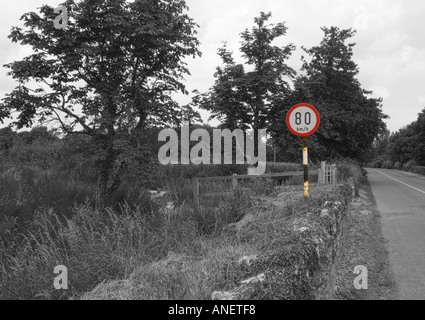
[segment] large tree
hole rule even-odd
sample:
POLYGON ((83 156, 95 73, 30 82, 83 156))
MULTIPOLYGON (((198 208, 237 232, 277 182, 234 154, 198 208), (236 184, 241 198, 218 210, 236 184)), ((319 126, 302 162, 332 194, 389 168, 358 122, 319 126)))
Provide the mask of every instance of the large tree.
POLYGON ((292 44, 281 46, 276 45, 275 41, 286 35, 287 29, 284 23, 270 24, 271 13, 261 12, 259 16, 254 19, 254 27, 241 33, 241 44, 240 51, 245 60, 244 64, 236 63, 232 53, 224 46, 218 50, 224 66, 218 66, 215 75, 215 84, 208 92, 198 97, 201 108, 211 111, 212 117, 221 120, 224 126, 230 129, 240 128, 267 129, 269 124, 269 113, 273 103, 278 97, 285 96, 290 90, 289 80, 295 76, 295 71, 285 63, 295 48, 292 44))
POLYGON ((395 162, 406 163, 413 160, 421 165, 425 165, 425 108, 418 115, 418 119, 389 136, 386 150, 380 150, 375 147, 375 160, 390 160, 395 162))
POLYGON ((360 71, 357 65, 352 59, 354 43, 345 43, 355 35, 355 31, 348 29, 341 30, 336 27, 327 28, 323 27, 324 37, 320 45, 304 50, 311 58, 310 62, 305 60, 302 69, 307 74, 299 79, 298 85, 305 88, 306 98, 313 102, 320 110, 322 117, 321 129, 318 133, 319 140, 331 157, 344 156, 360 159, 368 150, 379 133, 383 132, 386 127, 383 121, 387 116, 382 113, 382 99, 367 97, 373 92, 364 90, 356 77, 360 71))
POLYGON ((425 165, 425 107, 418 115, 418 120, 416 121, 417 125, 416 124, 417 143, 415 147, 415 153, 414 158, 419 164, 424 165, 425 165))
POLYGON ((4 98, 0 106, 0 117, 4 118, 14 111, 19 113, 15 125, 19 128, 30 126, 36 121, 56 120, 67 134, 82 134, 92 136, 101 150, 98 156, 100 199, 106 199, 119 185, 119 174, 125 162, 122 150, 127 144, 125 136, 135 131, 141 132, 150 126, 167 124, 180 119, 181 109, 171 97, 172 92, 186 92, 182 79, 189 72, 183 58, 200 55, 196 35, 196 25, 186 13, 187 7, 184 0, 83 0, 78 2, 68 1, 63 4, 68 10, 69 21, 67 28, 57 29, 53 22, 58 14, 54 12, 54 8, 46 5, 39 8, 39 13, 29 12, 21 17, 25 22, 25 29, 13 27, 9 38, 14 42, 30 46, 34 53, 21 60, 5 65, 10 70, 8 74, 18 81, 17 87, 4 98))
MULTIPOLYGON (((317 133, 309 139, 319 153, 322 159, 340 157, 349 157, 361 160, 366 153, 371 147, 378 134, 383 133, 386 127, 383 121, 387 116, 382 113, 382 99, 368 97, 372 92, 364 90, 356 77, 360 71, 357 65, 352 59, 354 43, 346 43, 356 32, 350 29, 341 30, 336 27, 327 28, 323 27, 324 37, 320 44, 309 49, 303 48, 310 58, 309 60, 303 57, 302 74, 297 78, 292 96, 287 103, 280 104, 280 115, 277 111, 275 118, 282 119, 290 107, 296 102, 306 102, 316 106, 321 116, 321 125, 317 133)), ((273 135, 282 137, 289 134, 276 129, 273 135)))

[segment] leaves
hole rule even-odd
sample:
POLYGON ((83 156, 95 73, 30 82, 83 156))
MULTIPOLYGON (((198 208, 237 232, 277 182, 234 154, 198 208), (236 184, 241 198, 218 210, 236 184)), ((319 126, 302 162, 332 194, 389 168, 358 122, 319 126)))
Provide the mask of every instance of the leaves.
POLYGON ((121 0, 95 1, 84 0, 77 2, 66 1, 69 19, 67 29, 57 30, 52 23, 55 17, 54 8, 47 5, 41 7, 38 13, 31 12, 23 15, 24 28, 13 27, 9 38, 14 42, 30 46, 35 53, 4 66, 10 70, 8 74, 18 81, 18 86, 1 101, 0 108, 0 121, 12 112, 17 112, 17 121, 13 124, 18 127, 31 126, 37 121, 56 121, 66 133, 84 134, 92 136, 99 144, 98 157, 101 170, 103 190, 108 182, 114 186, 118 167, 130 157, 124 156, 132 146, 115 140, 124 132, 128 134, 156 125, 171 125, 179 122, 183 113, 196 118, 191 106, 180 107, 171 97, 176 90, 187 94, 182 78, 189 73, 184 59, 189 56, 195 57, 201 54, 198 50, 199 42, 196 37, 196 24, 187 15, 185 1, 165 0, 160 1, 142 0, 129 1, 121 0))
POLYGON ((285 63, 295 48, 292 44, 282 47, 272 45, 276 39, 285 35, 287 29, 282 22, 276 25, 266 23, 270 19, 271 13, 262 13, 254 19, 255 25, 251 30, 246 30, 240 34, 242 39, 240 50, 246 61, 246 65, 251 65, 254 71, 246 71, 245 65, 235 63, 231 52, 227 48, 226 44, 217 51, 224 65, 219 67, 214 75, 216 80, 214 85, 208 92, 195 96, 194 101, 202 108, 208 110, 212 113, 212 118, 216 118, 222 121, 224 126, 231 129, 239 128, 244 129, 251 127, 255 129, 262 129, 267 128, 269 121, 269 115, 274 103, 278 98, 286 95, 289 90, 289 86, 285 78, 292 78, 296 72, 289 67, 285 63))
POLYGON ((131 119, 137 119, 142 126, 171 107, 173 111, 176 106, 168 103, 171 99, 170 93, 174 91, 186 92, 181 80, 188 71, 182 59, 188 55, 193 56, 199 55, 198 40, 194 37, 196 25, 184 12, 186 6, 184 1, 155 1, 141 0, 130 2, 119 0, 100 2, 86 0, 78 3, 68 2, 69 26, 66 30, 55 30, 52 21, 55 16, 52 7, 43 6, 38 14, 32 12, 22 15, 26 28, 13 28, 9 37, 15 42, 30 45, 37 53, 5 66, 12 70, 8 73, 21 83, 35 81, 42 82, 47 85, 43 94, 53 94, 61 97, 60 104, 40 105, 46 101, 33 94, 32 104, 26 104, 28 110, 23 109, 17 105, 19 99, 5 101, 2 107, 11 110, 20 108, 23 114, 19 125, 29 125, 31 119, 41 116, 40 112, 46 107, 58 112, 56 117, 62 117, 62 121, 71 116, 78 125, 84 119, 91 129, 84 132, 92 134, 98 129, 108 128, 112 130, 115 125, 129 123, 131 119), (88 112, 84 118, 79 115, 74 116, 65 111, 68 105, 80 106, 83 112, 88 112))
POLYGON ((324 37, 319 46, 303 50, 311 57, 310 62, 303 57, 303 64, 302 71, 306 72, 295 81, 295 88, 291 102, 295 104, 301 101, 310 103, 317 108, 321 116, 321 124, 316 134, 312 137, 316 148, 323 150, 322 156, 326 158, 347 157, 361 160, 371 147, 375 139, 385 128, 384 120, 387 116, 382 113, 382 99, 368 98, 370 93, 362 89, 360 83, 355 77, 359 71, 358 67, 352 59, 354 43, 345 44, 356 32, 350 29, 341 30, 336 27, 327 28, 323 27, 324 37))

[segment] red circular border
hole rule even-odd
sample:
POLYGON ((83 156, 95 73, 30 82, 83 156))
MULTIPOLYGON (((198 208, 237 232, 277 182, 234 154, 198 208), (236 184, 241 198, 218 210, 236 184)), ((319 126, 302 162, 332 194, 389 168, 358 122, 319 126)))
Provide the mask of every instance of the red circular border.
POLYGON ((287 126, 292 133, 297 136, 302 137, 307 137, 315 133, 320 125, 320 116, 318 110, 313 106, 309 104, 305 103, 299 103, 290 109, 287 115, 286 120, 287 126), (302 134, 295 131, 290 125, 289 119, 292 113, 299 107, 306 107, 310 109, 315 113, 317 120, 316 126, 308 133, 306 133, 302 134))

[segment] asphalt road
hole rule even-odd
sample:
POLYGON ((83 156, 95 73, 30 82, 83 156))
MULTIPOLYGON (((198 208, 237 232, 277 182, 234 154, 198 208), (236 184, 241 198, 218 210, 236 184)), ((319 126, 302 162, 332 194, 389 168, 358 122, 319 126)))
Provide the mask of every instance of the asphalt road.
POLYGON ((425 176, 418 175, 397 170, 379 169, 367 169, 368 173, 368 178, 380 212, 382 216, 383 235, 388 242, 387 246, 392 270, 399 288, 401 299, 425 300, 425 176))

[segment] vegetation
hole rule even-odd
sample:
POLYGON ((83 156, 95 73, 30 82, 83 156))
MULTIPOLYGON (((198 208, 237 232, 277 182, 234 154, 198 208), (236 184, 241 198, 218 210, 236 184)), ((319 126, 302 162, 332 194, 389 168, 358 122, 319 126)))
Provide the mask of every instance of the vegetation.
POLYGON ((282 123, 291 107, 300 102, 306 102, 315 106, 321 114, 321 125, 316 134, 308 139, 311 150, 311 158, 315 160, 324 160, 348 157, 361 161, 365 160, 365 155, 370 149, 376 137, 386 129, 383 119, 387 117, 382 111, 382 100, 368 97, 372 92, 363 89, 356 77, 359 72, 358 67, 352 59, 354 43, 346 43, 356 32, 350 29, 342 30, 336 27, 322 28, 324 37, 319 46, 304 50, 310 58, 310 61, 303 57, 303 65, 299 76, 286 62, 295 48, 292 43, 282 47, 273 46, 274 42, 286 34, 287 28, 282 22, 276 25, 266 23, 272 15, 262 13, 255 20, 255 26, 251 31, 247 30, 241 33, 241 44, 240 51, 246 60, 246 64, 236 64, 230 51, 225 46, 218 51, 224 65, 217 68, 215 85, 207 92, 196 96, 193 103, 212 112, 212 118, 220 119, 225 126, 232 128, 240 127, 266 128, 271 135, 271 143, 280 153, 284 153, 287 160, 297 159, 299 151, 298 138, 292 135, 282 123))
MULTIPOLYGON (((173 202, 162 206, 156 211, 146 212, 140 208, 124 205, 117 212, 110 209, 96 210, 88 203, 74 206, 71 218, 62 217, 59 212, 52 209, 38 210, 32 222, 28 223, 24 235, 14 232, 18 225, 16 219, 5 218, 2 225, 3 235, 0 244, 0 280, 1 284, 0 295, 1 299, 54 299, 77 298, 86 293, 85 298, 183 299, 210 299, 213 290, 227 290, 248 275, 240 270, 236 263, 241 257, 273 249, 280 238, 272 237, 288 218, 316 211, 326 200, 331 200, 337 189, 314 189, 316 195, 306 204, 302 197, 302 192, 292 188, 292 196, 280 194, 285 197, 284 206, 275 207, 259 202, 255 203, 242 191, 236 191, 228 200, 202 202, 199 208, 184 202, 179 205, 173 202), (53 269, 57 264, 69 267, 69 290, 56 291, 52 285, 53 269)), ((281 241, 287 241, 283 232, 281 241)))
POLYGON ((99 171, 98 189, 101 202, 106 201, 119 186, 122 170, 144 151, 134 138, 143 134, 145 130, 154 126, 169 125, 180 121, 182 109, 170 96, 175 91, 186 92, 181 78, 189 72, 183 58, 199 55, 195 24, 185 12, 187 8, 184 1, 138 1, 128 2, 124 0, 96 1, 87 0, 78 2, 70 1, 64 4, 69 8, 69 20, 67 29, 57 30, 52 23, 55 17, 54 8, 47 5, 41 7, 38 13, 30 12, 20 18, 25 21, 25 29, 13 27, 9 37, 13 42, 31 46, 35 53, 5 66, 10 69, 8 74, 18 81, 18 86, 4 98, 0 106, 2 118, 14 111, 18 113, 16 127, 32 126, 34 120, 55 121, 66 134, 80 134, 92 137, 98 149, 95 155, 99 171))
POLYGON ((254 19, 255 25, 251 30, 245 30, 241 35, 242 40, 240 50, 246 61, 246 67, 242 64, 236 64, 230 51, 225 46, 219 50, 219 55, 224 63, 224 67, 218 67, 215 75, 216 81, 214 87, 207 93, 195 98, 200 100, 200 107, 212 112, 212 117, 220 120, 226 128, 247 128, 252 125, 254 130, 267 128, 270 120, 270 111, 276 99, 284 97, 290 92, 289 80, 295 75, 295 71, 284 63, 295 48, 292 44, 282 47, 273 45, 276 39, 285 36, 287 28, 283 23, 267 25, 272 13, 261 13, 259 17, 254 19), (248 68, 254 71, 247 71, 248 68))
MULTIPOLYGON (((144 189, 138 185, 126 184, 114 194, 106 208, 96 206, 96 182, 93 178, 96 166, 89 153, 82 149, 79 140, 60 139, 53 133, 42 127, 28 132, 1 131, 14 136, 7 151, 3 150, 2 157, 4 161, 0 170, 0 299, 47 299, 92 298, 148 297, 169 298, 190 298, 209 299, 213 291, 232 287, 240 278, 233 278, 232 271, 237 272, 235 260, 266 248, 271 225, 276 227, 287 219, 298 214, 298 206, 310 211, 333 197, 334 191, 313 186, 314 199, 307 204, 302 197, 302 181, 294 181, 297 186, 278 186, 271 180, 261 179, 242 185, 229 198, 195 199, 191 177, 232 174, 232 166, 166 166, 154 175, 167 176, 160 186, 168 192, 164 199, 151 200, 144 189), (69 291, 58 291, 53 288, 53 267, 63 264, 69 268, 69 291), (124 279, 136 279, 144 283, 140 291, 116 286, 124 279), (257 227, 264 228, 264 238, 255 231, 257 227), (281 199, 279 208, 273 205, 273 199, 281 199), (244 224, 244 233, 235 233, 244 224), (251 238, 255 235, 255 241, 248 240, 248 232, 251 238), (61 154, 73 148, 74 152, 61 154), (102 283, 107 284, 105 288, 98 286, 102 283), (48 151, 51 157, 43 156, 48 151), (80 161, 85 166, 77 166, 80 161)), ((268 172, 299 171, 300 164, 269 164, 268 172)), ((346 173, 340 177, 344 181, 361 171, 349 167, 349 162, 340 165, 347 168, 346 173)))
MULTIPOLYGON (((13 27, 9 38, 13 41, 33 48, 33 54, 5 66, 17 83, 16 88, 5 96, 0 104, 0 122, 16 114, 10 127, 0 130, 0 299, 134 298, 209 299, 213 291, 232 288, 249 274, 236 263, 243 256, 263 253, 284 255, 289 252, 299 254, 304 267, 314 258, 314 270, 320 270, 312 245, 305 253, 303 245, 311 245, 312 237, 296 243, 298 235, 291 232, 280 232, 289 220, 314 216, 315 235, 326 236, 316 218, 325 201, 347 199, 351 191, 345 181, 360 181, 363 173, 353 160, 339 162, 339 184, 336 188, 312 186, 314 197, 303 199, 301 179, 282 182, 264 179, 244 183, 227 198, 197 199, 192 178, 247 173, 247 165, 184 165, 162 166, 158 164, 158 133, 164 128, 181 129, 183 119, 190 119, 191 130, 202 127, 210 132, 215 128, 200 123, 195 107, 205 108, 223 122, 220 128, 267 129, 270 133, 268 161, 278 150, 277 163, 268 163, 267 172, 301 171, 299 141, 289 134, 283 124, 288 108, 301 101, 313 103, 324 117, 320 131, 308 141, 313 161, 347 157, 362 159, 379 133, 383 134, 380 100, 369 98, 356 79, 357 67, 351 59, 353 44, 344 44, 354 33, 350 30, 324 27, 325 37, 320 46, 305 51, 313 58, 310 62, 305 61, 300 77, 286 62, 295 47, 291 44, 279 48, 273 42, 285 35, 288 28, 283 23, 267 25, 272 13, 260 13, 253 28, 242 33, 241 51, 247 64, 236 64, 226 46, 218 51, 225 66, 217 68, 215 85, 209 92, 195 95, 191 104, 181 107, 171 98, 175 91, 186 93, 183 76, 190 73, 183 59, 199 55, 195 24, 187 14, 185 1, 117 0, 100 1, 84 0, 77 2, 70 0, 65 3, 69 9, 68 29, 56 30, 51 22, 55 17, 54 8, 47 6, 23 15, 24 29, 13 27), (53 270, 58 264, 69 267, 69 291, 53 290, 53 270), (165 191, 165 197, 155 199, 149 194, 153 190, 165 191), (28 132, 11 129, 33 128, 28 132)), ((289 298, 314 296, 307 282, 296 292, 278 292, 273 288, 252 298, 289 298)), ((296 266, 290 265, 286 271, 296 274, 296 266)), ((269 265, 274 274, 282 265, 269 265)), ((224 184, 209 185, 223 191, 224 184)))
POLYGON ((418 115, 418 119, 407 126, 394 133, 390 133, 388 130, 382 133, 377 139, 369 156, 371 165, 375 167, 389 168, 411 170, 422 174, 423 170, 420 166, 425 166, 425 139, 425 108, 418 115))

